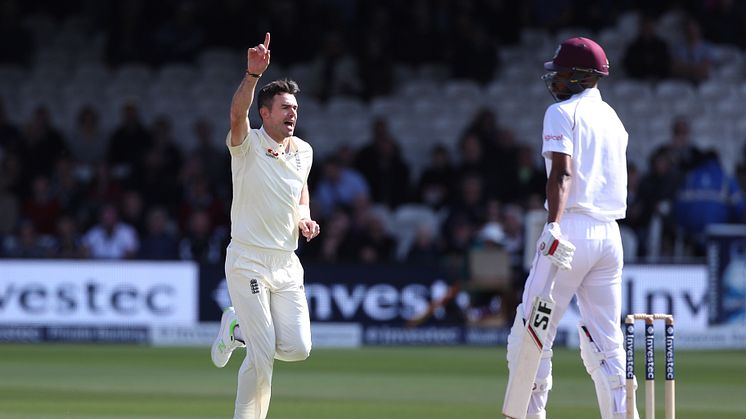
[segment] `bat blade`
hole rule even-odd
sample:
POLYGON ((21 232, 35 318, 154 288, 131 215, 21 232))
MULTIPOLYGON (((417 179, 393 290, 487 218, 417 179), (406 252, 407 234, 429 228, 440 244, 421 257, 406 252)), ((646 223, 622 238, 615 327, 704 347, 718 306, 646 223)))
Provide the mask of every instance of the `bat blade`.
POLYGON ((537 296, 531 309, 531 314, 526 322, 523 335, 520 342, 515 363, 510 372, 510 376, 506 390, 502 413, 509 418, 524 418, 526 415, 543 350, 548 342, 548 332, 554 310, 555 302, 549 298, 537 296))

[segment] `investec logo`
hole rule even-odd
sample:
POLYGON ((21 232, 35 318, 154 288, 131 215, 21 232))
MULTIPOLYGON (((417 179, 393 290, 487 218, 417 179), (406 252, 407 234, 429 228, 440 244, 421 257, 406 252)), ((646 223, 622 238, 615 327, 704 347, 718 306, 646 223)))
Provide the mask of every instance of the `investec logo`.
MULTIPOLYGON (((392 284, 383 283, 363 284, 332 284, 310 283, 306 284, 306 292, 312 321, 325 321, 337 319, 348 320, 359 318, 378 321, 409 320, 427 311, 431 303, 444 297, 448 289, 448 285, 443 280, 436 280, 431 284, 410 284, 400 288, 392 284)), ((436 310, 435 318, 443 316, 440 312, 436 310)))
POLYGON ((655 371, 654 362, 654 341, 653 326, 647 326, 645 339, 646 341, 646 380, 654 380, 655 371))
POLYGON ((674 350, 673 327, 669 325, 666 328, 665 351, 665 355, 666 367, 665 372, 666 376, 666 380, 674 380, 674 350))
POLYGON ((626 379, 634 379, 634 326, 630 325, 627 325, 625 340, 626 354, 626 379))
POLYGON ((64 282, 55 284, 47 284, 39 282, 23 283, 9 282, 0 286, 0 313, 26 316, 51 315, 73 317, 83 314, 100 316, 106 314, 125 317, 146 314, 158 316, 166 316, 173 313, 177 291, 170 284, 152 284, 142 287, 136 287, 130 284, 116 284, 112 285, 99 281, 89 280, 81 283, 64 282))

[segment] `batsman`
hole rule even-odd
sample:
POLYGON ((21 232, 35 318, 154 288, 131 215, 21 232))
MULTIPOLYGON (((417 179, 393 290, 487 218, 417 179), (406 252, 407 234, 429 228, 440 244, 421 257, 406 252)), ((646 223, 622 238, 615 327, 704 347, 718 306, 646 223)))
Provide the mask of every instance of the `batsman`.
POLYGON ((624 418, 626 414, 625 395, 625 356, 620 325, 623 252, 618 220, 626 217, 627 175, 626 153, 628 134, 616 113, 602 98, 598 85, 600 79, 609 75, 609 63, 603 48, 589 38, 575 37, 561 42, 552 60, 543 64, 547 73, 542 77, 556 102, 548 107, 544 116, 542 154, 547 169, 546 204, 548 219, 537 245, 537 250, 508 340, 507 351, 509 378, 502 412, 508 418, 545 419, 549 393, 552 388, 552 345, 559 321, 575 295, 582 320, 578 327, 583 364, 594 383, 602 419, 624 418))

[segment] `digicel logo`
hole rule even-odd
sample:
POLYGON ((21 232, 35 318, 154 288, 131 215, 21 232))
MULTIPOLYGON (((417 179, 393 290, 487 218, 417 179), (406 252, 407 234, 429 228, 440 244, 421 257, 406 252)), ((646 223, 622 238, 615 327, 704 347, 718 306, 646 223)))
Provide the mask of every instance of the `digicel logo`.
POLYGON ((548 134, 543 137, 545 141, 556 140, 560 140, 564 137, 561 135, 554 135, 548 134))

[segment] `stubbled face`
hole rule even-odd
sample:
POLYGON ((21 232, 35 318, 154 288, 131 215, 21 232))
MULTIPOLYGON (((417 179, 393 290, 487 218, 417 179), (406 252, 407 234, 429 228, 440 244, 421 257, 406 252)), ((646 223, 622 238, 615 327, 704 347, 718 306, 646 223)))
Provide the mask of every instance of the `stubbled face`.
POLYGON ((275 96, 273 99, 271 108, 264 107, 260 110, 264 127, 268 134, 276 141, 281 141, 285 138, 293 136, 298 116, 298 104, 295 96, 287 93, 282 93, 275 96))

